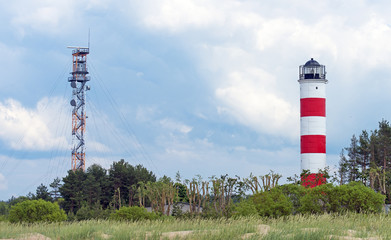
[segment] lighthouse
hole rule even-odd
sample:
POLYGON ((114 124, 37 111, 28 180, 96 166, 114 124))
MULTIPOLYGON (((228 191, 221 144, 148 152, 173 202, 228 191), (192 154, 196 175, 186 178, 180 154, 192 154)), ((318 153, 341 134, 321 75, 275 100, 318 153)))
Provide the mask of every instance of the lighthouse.
POLYGON ((299 68, 300 98, 300 130, 301 138, 300 142, 301 158, 301 170, 307 172, 302 178, 302 185, 307 186, 314 187, 325 182, 323 175, 319 173, 319 170, 324 170, 326 166, 326 94, 325 87, 327 82, 326 75, 325 66, 320 64, 312 58, 299 68))

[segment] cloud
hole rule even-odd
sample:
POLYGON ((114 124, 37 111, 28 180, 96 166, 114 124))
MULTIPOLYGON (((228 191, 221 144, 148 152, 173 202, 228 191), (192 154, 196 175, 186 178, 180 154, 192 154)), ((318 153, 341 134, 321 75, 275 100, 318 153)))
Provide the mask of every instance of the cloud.
POLYGON ((167 135, 159 137, 157 143, 158 151, 153 151, 152 159, 160 159, 155 163, 159 169, 162 169, 163 173, 169 176, 174 176, 178 170, 184 178, 189 178, 193 177, 197 174, 201 174, 204 179, 213 175, 228 174, 232 176, 237 175, 244 177, 248 176, 252 172, 258 175, 266 174, 271 169, 284 175, 284 178, 292 175, 300 170, 299 148, 282 148, 279 150, 270 150, 259 148, 250 148, 240 145, 231 147, 215 144, 207 139, 192 139, 187 137, 167 135), (160 148, 165 150, 160 152, 160 148))
POLYGON ((108 146, 102 143, 95 141, 88 141, 87 139, 86 144, 88 151, 99 152, 103 153, 106 152, 110 152, 111 150, 108 146))
MULTIPOLYGON (((64 99, 58 98, 45 98, 38 102, 35 109, 29 109, 25 107, 18 101, 11 99, 0 102, 0 138, 13 149, 22 150, 32 150, 47 151, 53 149, 63 149, 69 147, 66 137, 59 132, 59 125, 64 126, 63 124, 66 124, 64 115, 58 111, 66 106, 64 99)), ((70 133, 70 123, 68 128, 70 133)))
POLYGON ((3 176, 0 172, 0 190, 7 190, 8 188, 8 183, 4 176, 4 174, 3 176))
POLYGON ((142 12, 143 11, 142 21, 147 27, 157 29, 167 29, 173 32, 185 30, 191 27, 197 28, 210 26, 209 25, 222 20, 221 12, 216 9, 213 2, 204 0, 196 1, 170 0, 154 1, 144 1, 142 12))
POLYGON ((269 81, 273 81, 273 76, 259 69, 248 69, 248 71, 238 72, 231 73, 227 80, 229 86, 216 89, 216 96, 220 101, 223 106, 218 108, 219 113, 231 115, 241 123, 259 131, 273 135, 288 136, 294 138, 298 135, 298 109, 282 98, 273 93, 273 89, 267 86, 269 81))
MULTIPOLYGON (((194 60, 194 64, 206 84, 214 94, 215 100, 210 102, 222 117, 230 116, 237 122, 259 132, 296 140, 299 126, 299 86, 296 80, 298 66, 313 57, 326 66, 330 74, 330 87, 337 86, 350 87, 348 93, 341 87, 334 87, 334 96, 346 96, 346 98, 361 98, 361 96, 350 96, 355 92, 360 92, 360 87, 369 80, 363 77, 366 73, 379 69, 391 68, 391 28, 388 23, 391 19, 389 15, 382 13, 378 6, 363 0, 356 4, 327 1, 310 5, 307 1, 291 3, 276 1, 272 4, 265 1, 244 1, 228 0, 222 5, 217 1, 202 1, 186 0, 184 1, 164 1, 154 4, 150 1, 145 1, 138 9, 138 22, 149 31, 163 33, 183 45, 185 50, 194 60), (355 85, 348 85, 355 81, 355 85)), ((341 109, 348 109, 347 102, 336 101, 341 109)), ((361 99, 356 99, 348 102, 355 102, 361 99)), ((329 101, 331 110, 333 102, 329 101)), ((207 115, 200 111, 200 115, 207 115)))
POLYGON ((181 132, 181 133, 185 134, 189 133, 192 129, 193 128, 182 123, 175 121, 171 119, 165 118, 159 122, 162 127, 168 130, 181 132))
POLYGON ((85 19, 89 12, 94 11, 107 11, 110 6, 116 4, 111 4, 109 0, 104 0, 100 1, 94 0, 69 0, 65 1, 61 0, 57 1, 37 0, 33 2, 24 0, 16 0, 6 4, 2 4, 4 9, 7 9, 7 14, 11 13, 10 22, 22 37, 32 31, 52 35, 66 34, 72 31, 74 32, 85 31, 84 21, 81 19, 85 19), (74 28, 76 24, 79 28, 74 28))

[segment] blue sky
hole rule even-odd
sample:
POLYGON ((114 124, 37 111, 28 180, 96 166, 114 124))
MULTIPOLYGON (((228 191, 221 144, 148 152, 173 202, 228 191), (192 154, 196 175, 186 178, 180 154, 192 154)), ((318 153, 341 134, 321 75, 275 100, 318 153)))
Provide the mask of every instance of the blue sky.
POLYGON ((315 1, 201 0, 120 1, 100 0, 34 1, 16 0, 12 1, 0 1, 0 102, 0 199, 23 195, 35 190, 40 183, 50 184, 55 177, 63 177, 70 166, 71 130, 71 89, 67 80, 71 66, 71 50, 65 46, 85 46, 91 28, 91 52, 88 62, 91 79, 86 110, 89 117, 87 123, 87 166, 96 163, 108 168, 112 162, 123 158, 132 164, 141 164, 160 176, 167 175, 173 178, 178 170, 185 179, 199 174, 205 178, 226 173, 245 177, 250 174, 263 175, 271 169, 282 174, 284 178, 300 172, 299 147, 299 99, 298 68, 312 57, 326 66, 328 83, 327 88, 327 157, 330 167, 337 165, 339 152, 348 145, 351 135, 376 128, 379 120, 391 118, 391 111, 387 103, 391 101, 391 27, 390 4, 386 1, 315 1))

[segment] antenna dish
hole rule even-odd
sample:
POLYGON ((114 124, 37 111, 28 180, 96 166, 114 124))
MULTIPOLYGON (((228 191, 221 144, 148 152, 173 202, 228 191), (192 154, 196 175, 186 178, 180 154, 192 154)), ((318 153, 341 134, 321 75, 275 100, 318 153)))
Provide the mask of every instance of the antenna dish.
POLYGON ((74 88, 78 87, 76 86, 76 82, 74 81, 71 82, 71 87, 74 88))
POLYGON ((76 106, 76 102, 73 98, 70 102, 70 105, 74 107, 76 106))

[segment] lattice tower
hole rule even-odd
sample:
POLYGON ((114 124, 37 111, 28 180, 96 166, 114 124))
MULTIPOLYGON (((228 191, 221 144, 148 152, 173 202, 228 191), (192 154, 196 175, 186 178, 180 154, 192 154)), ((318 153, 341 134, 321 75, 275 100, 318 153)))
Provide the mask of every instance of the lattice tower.
POLYGON ((73 171, 80 170, 85 171, 86 162, 85 153, 85 142, 84 138, 86 127, 86 119, 87 117, 85 112, 86 94, 86 90, 89 90, 89 88, 86 84, 90 79, 88 75, 87 64, 87 56, 89 53, 89 48, 79 47, 68 47, 73 49, 72 53, 73 59, 72 70, 71 74, 72 76, 68 78, 72 88, 72 99, 70 103, 73 107, 72 116, 72 152, 71 167, 73 171))

